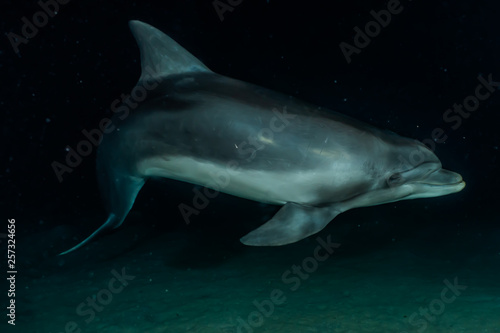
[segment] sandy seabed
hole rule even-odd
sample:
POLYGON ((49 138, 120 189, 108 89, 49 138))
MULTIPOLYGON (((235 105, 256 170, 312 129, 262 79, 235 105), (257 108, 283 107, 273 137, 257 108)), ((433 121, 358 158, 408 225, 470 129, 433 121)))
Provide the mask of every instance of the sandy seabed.
MULTIPOLYGON (((219 243, 215 240, 207 241, 202 235, 190 232, 160 233, 137 236, 137 227, 129 226, 104 237, 74 253, 61 257, 38 253, 35 246, 27 254, 17 282, 18 287, 16 326, 11 331, 39 333, 81 332, 162 333, 167 332, 226 333, 333 332, 338 333, 407 332, 452 333, 500 333, 500 251, 479 249, 481 240, 467 241, 470 237, 448 239, 447 243, 421 244, 419 239, 389 242, 386 246, 372 247, 368 244, 335 248, 324 245, 331 240, 332 228, 301 242, 284 247, 268 248, 245 247, 237 242, 219 243), (122 244, 133 244, 124 248, 122 244)), ((66 231, 57 228, 40 237, 46 241, 55 240, 66 231)), ((24 239, 25 243, 37 240, 24 239)))

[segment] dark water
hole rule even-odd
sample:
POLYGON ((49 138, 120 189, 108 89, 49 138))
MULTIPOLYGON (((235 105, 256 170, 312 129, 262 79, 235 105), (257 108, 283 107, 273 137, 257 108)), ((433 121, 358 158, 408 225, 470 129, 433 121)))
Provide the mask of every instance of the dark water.
POLYGON ((498 214, 500 93, 496 81, 500 82, 498 22, 500 7, 495 1, 403 1, 399 2, 365 1, 315 3, 266 0, 221 2, 232 8, 219 15, 212 1, 60 1, 57 15, 41 14, 44 6, 52 14, 55 2, 3 2, 0 24, 4 34, 0 51, 2 126, 0 228, 2 291, 2 332, 457 332, 500 332, 500 231, 498 214), (132 19, 145 21, 171 36, 215 72, 279 91, 431 145, 445 168, 460 173, 468 184, 464 191, 443 197, 414 200, 352 210, 340 215, 320 233, 298 243, 279 248, 256 248, 243 246, 238 239, 267 220, 278 208, 220 194, 186 224, 177 207, 193 202, 193 185, 173 181, 150 181, 141 192, 123 227, 66 256, 56 256, 88 235, 105 221, 106 213, 100 199, 95 173, 96 146, 59 179, 53 169, 54 161, 64 164, 68 152, 86 138, 82 131, 97 128, 115 100, 131 92, 140 74, 139 51, 126 23, 132 19), (358 35, 358 47, 348 61, 340 45, 355 44, 358 35), (8 268, 7 256, 15 253, 15 266, 8 268), (363 41, 355 27, 372 35, 363 41), (15 237, 15 247, 8 253, 8 240, 15 237), (447 111, 465 104, 461 112, 447 111), (40 27, 23 28, 36 21, 40 27), (392 10, 390 20, 383 10, 392 10), (483 81, 492 81, 489 91, 483 81))

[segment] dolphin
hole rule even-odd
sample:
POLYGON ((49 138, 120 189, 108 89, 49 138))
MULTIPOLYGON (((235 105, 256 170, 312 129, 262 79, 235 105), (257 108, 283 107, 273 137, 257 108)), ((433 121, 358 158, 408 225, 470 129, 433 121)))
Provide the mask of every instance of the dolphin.
POLYGON ((247 199, 282 206, 270 220, 240 239, 243 244, 255 246, 277 246, 296 242, 320 231, 339 214, 353 208, 377 205, 402 200, 442 196, 462 190, 466 185, 459 174, 443 169, 440 161, 433 152, 420 142, 379 129, 341 114, 306 103, 289 96, 215 73, 168 36, 150 25, 139 21, 130 21, 129 25, 140 49, 142 73, 136 87, 145 99, 126 115, 116 113, 111 120, 114 130, 104 135, 97 152, 97 174, 100 191, 109 214, 107 221, 85 240, 62 254, 76 250, 105 230, 119 227, 132 207, 138 193, 149 178, 163 177, 195 184, 247 199))

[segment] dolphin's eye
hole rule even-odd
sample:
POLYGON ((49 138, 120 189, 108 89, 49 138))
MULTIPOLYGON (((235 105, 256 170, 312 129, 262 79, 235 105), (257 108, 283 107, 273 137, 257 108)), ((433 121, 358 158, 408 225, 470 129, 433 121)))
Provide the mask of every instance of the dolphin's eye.
POLYGON ((400 184, 402 180, 402 177, 400 173, 394 173, 396 174, 392 174, 388 179, 387 177, 387 184, 390 186, 394 186, 400 184))

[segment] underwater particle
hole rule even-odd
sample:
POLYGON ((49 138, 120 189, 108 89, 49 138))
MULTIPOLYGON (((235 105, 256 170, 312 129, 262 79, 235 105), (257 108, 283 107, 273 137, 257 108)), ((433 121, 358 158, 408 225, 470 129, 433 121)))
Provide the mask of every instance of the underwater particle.
POLYGON ((50 123, 51 121, 51 119, 50 118, 46 118, 45 121, 46 123, 50 123))
POLYGON ((59 259, 57 263, 58 266, 60 267, 65 265, 65 260, 61 258, 57 258, 59 259))

